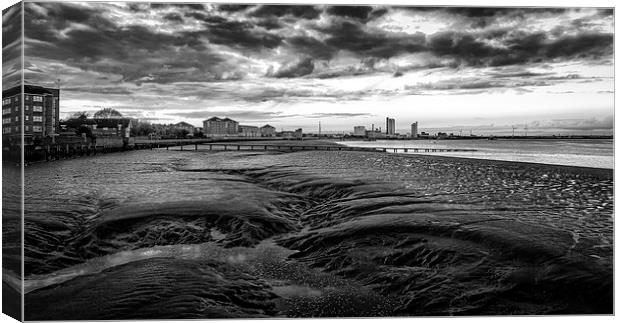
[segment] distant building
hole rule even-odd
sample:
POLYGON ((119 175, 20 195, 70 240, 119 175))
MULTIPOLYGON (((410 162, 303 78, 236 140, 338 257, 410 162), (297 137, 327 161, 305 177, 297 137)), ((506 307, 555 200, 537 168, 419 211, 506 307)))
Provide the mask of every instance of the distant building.
POLYGON ((203 121, 203 131, 206 136, 213 135, 220 136, 233 135, 237 135, 239 131, 238 130, 238 122, 228 118, 223 118, 213 117, 203 121))
POLYGON ((17 142, 21 140, 22 132, 24 139, 24 144, 28 145, 33 143, 34 139, 39 138, 56 136, 60 132, 59 109, 59 89, 48 88, 32 85, 24 85, 24 103, 23 120, 20 119, 22 115, 21 106, 21 99, 22 95, 21 86, 17 86, 3 91, 2 99, 2 117, 3 141, 8 140, 17 142), (22 130, 22 121, 24 127, 22 130))
POLYGON ((294 131, 282 131, 277 134, 280 138, 281 137, 288 139, 302 139, 303 135, 302 129, 300 128, 299 128, 294 131))
POLYGON ((266 125, 265 125, 260 128, 260 132, 262 137, 274 137, 276 133, 276 128, 268 124, 266 125))
POLYGON ((353 135, 356 136, 366 136, 366 130, 365 126, 355 126, 354 128, 353 135))
POLYGON ((131 130, 131 118, 96 118, 94 119, 86 119, 83 124, 90 127, 93 135, 97 138, 104 137, 114 137, 129 138, 131 130))
POLYGON ((387 117, 386 120, 386 134, 389 135, 394 135, 395 133, 395 119, 387 117))
POLYGON ((367 130, 366 133, 366 137, 370 138, 371 139, 382 139, 386 138, 387 135, 384 133, 382 133, 380 129, 375 129, 374 131, 370 130, 367 130))
POLYGON ((260 137, 261 135, 259 127, 256 126, 240 125, 238 127, 238 132, 240 136, 247 137, 260 137))
POLYGON ((411 138, 418 138, 418 123, 417 121, 413 123, 411 125, 411 138))
POLYGON ((196 128, 192 125, 186 122, 180 122, 175 124, 174 123, 174 128, 179 129, 186 130, 189 132, 187 133, 194 134, 192 133, 196 132, 196 128))

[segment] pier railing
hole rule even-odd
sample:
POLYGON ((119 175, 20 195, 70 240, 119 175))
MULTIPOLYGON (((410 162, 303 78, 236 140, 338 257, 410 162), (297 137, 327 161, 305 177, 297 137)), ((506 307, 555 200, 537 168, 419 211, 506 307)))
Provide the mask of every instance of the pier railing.
POLYGON ((473 149, 443 148, 409 148, 387 147, 364 147, 342 146, 331 145, 285 144, 261 144, 239 143, 206 143, 168 142, 166 143, 136 143, 136 148, 141 149, 166 148, 167 150, 171 147, 179 147, 179 150, 227 150, 237 150, 266 151, 270 150, 279 151, 293 151, 314 150, 337 151, 355 151, 378 152, 390 152, 397 153, 402 152, 407 153, 411 152, 415 153, 424 152, 473 152, 477 150, 473 149))
MULTIPOLYGON (((178 150, 197 150, 226 151, 231 150, 242 151, 305 151, 310 150, 333 151, 353 151, 372 152, 415 153, 444 152, 474 152, 476 149, 430 148, 365 147, 359 147, 332 145, 316 145, 305 143, 288 142, 269 144, 248 142, 244 143, 234 143, 203 141, 175 141, 170 140, 163 142, 158 141, 150 142, 138 142, 128 145, 101 145, 76 143, 70 144, 55 144, 40 146, 29 145, 24 147, 23 156, 26 163, 41 161, 47 161, 110 153, 120 151, 142 149, 164 149, 168 150, 172 147, 178 147, 178 150)), ((14 149, 10 150, 4 149, 3 154, 3 161, 20 162, 21 151, 14 149)))

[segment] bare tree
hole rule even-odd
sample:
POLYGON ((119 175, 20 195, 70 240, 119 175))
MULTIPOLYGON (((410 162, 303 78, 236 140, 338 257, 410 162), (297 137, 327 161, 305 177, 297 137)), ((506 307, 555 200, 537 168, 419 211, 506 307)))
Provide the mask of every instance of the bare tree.
POLYGON ((93 118, 106 118, 104 119, 113 118, 122 118, 123 116, 121 113, 116 110, 112 108, 103 108, 93 114, 93 118))

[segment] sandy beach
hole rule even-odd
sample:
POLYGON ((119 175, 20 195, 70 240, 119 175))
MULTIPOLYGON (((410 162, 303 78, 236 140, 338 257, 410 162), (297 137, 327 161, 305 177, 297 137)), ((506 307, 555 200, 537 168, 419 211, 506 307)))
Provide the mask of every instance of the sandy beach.
POLYGON ((38 178, 26 184, 26 319, 95 319, 255 317, 414 316, 447 315, 613 313, 613 170, 425 156, 411 156, 364 152, 315 151, 283 152, 153 150, 132 152, 34 165, 26 169, 26 178, 38 178), (54 177, 55 190, 40 184, 54 177), (62 179, 61 169, 73 175, 62 179))

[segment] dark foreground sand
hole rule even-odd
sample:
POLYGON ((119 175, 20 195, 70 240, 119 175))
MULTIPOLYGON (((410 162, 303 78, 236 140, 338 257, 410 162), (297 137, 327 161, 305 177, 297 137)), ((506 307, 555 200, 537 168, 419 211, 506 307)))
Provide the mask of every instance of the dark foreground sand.
MULTIPOLYGON (((39 203, 38 211, 26 211, 27 274, 26 319, 106 319, 159 318, 364 316, 613 313, 613 179, 611 170, 361 152, 311 151, 288 153, 271 152, 139 151, 126 156, 128 162, 98 159, 98 168, 79 177, 86 185, 76 187, 75 180, 60 181, 57 199, 66 198, 61 211, 56 204, 39 203), (101 191, 113 185, 115 192, 101 191), (118 180, 111 172, 125 176, 118 180)), ((62 166, 80 169, 89 163, 76 160, 62 166)), ((34 177, 50 170, 40 167, 29 170, 34 177)))

